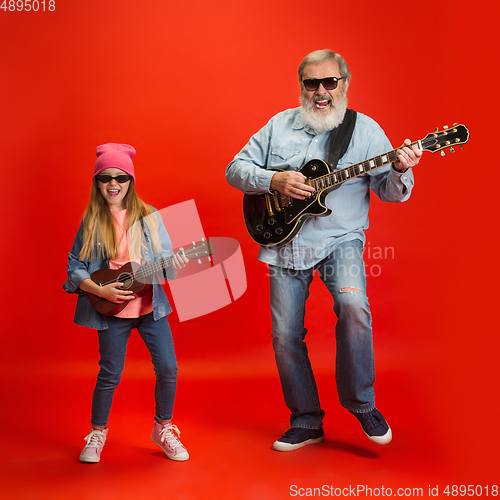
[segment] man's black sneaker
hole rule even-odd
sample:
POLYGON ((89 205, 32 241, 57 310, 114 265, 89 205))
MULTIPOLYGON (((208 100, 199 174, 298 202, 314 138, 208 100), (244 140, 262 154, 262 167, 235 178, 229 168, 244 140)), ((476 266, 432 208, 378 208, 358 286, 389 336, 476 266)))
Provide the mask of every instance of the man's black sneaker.
POLYGON ((273 443, 273 449, 277 451, 290 451, 298 449, 306 445, 320 442, 324 440, 324 432, 322 428, 318 429, 311 429, 295 427, 292 427, 283 434, 278 440, 273 443))
POLYGON ((380 445, 388 444, 392 439, 392 431, 384 418, 378 410, 375 407, 372 411, 365 413, 361 413, 351 412, 359 421, 366 436, 372 441, 380 445))

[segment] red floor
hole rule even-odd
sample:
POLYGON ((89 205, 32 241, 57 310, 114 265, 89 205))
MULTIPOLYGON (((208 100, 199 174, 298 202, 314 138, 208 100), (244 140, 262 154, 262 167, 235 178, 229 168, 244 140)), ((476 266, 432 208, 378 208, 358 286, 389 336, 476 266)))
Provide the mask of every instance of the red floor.
MULTIPOLYGON (((325 423, 327 437, 324 443, 292 453, 273 452, 270 443, 286 429, 287 422, 276 377, 259 375, 254 378, 208 378, 184 380, 179 383, 175 422, 182 430, 182 439, 192 457, 187 463, 170 462, 150 441, 152 382, 128 369, 115 399, 108 440, 99 464, 79 464, 78 455, 88 428, 86 418, 91 382, 69 372, 54 394, 49 393, 46 385, 56 381, 52 375, 43 375, 30 388, 35 399, 34 406, 22 408, 27 419, 21 429, 13 425, 3 443, 10 457, 2 468, 4 498, 100 499, 119 498, 232 499, 263 499, 288 498, 291 485, 306 487, 329 485, 340 487, 362 483, 373 487, 386 485, 419 486, 435 483, 443 468, 443 453, 434 439, 426 443, 394 420, 395 442, 386 448, 380 448, 366 441, 352 416, 324 397, 329 416, 325 423), (75 419, 73 412, 81 414, 75 419)), ((326 374, 317 380, 323 389, 333 381, 326 374)), ((12 390, 26 390, 23 382, 12 390)), ((422 426, 421 416, 414 416, 422 426)))
POLYGON ((325 421, 326 441, 288 454, 274 452, 270 445, 287 427, 287 414, 270 352, 265 351, 214 363, 201 360, 179 361, 180 373, 174 421, 182 431, 182 439, 192 456, 187 463, 171 462, 150 442, 153 382, 146 354, 135 339, 122 383, 117 391, 109 425, 110 433, 99 464, 81 464, 77 459, 88 429, 88 413, 96 363, 86 362, 32 366, 38 377, 31 383, 19 370, 4 388, 3 400, 17 400, 16 408, 4 407, 3 413, 7 420, 2 439, 1 497, 8 499, 119 499, 136 498, 264 500, 306 496, 333 496, 336 487, 353 491, 379 496, 405 488, 405 496, 429 496, 429 486, 443 489, 449 484, 460 484, 468 480, 491 485, 496 476, 496 466, 485 455, 469 456, 467 441, 474 436, 455 435, 463 443, 459 446, 452 445, 457 422, 453 422, 447 435, 444 420, 427 411, 431 403, 421 389, 428 382, 410 374, 402 367, 392 369, 379 363, 376 400, 393 427, 394 441, 386 447, 375 446, 365 438, 356 420, 337 403, 332 371, 316 356, 318 386, 327 415, 325 421), (414 399, 413 411, 407 411, 396 396, 407 393, 414 399))
MULTIPOLYGON (((495 347, 484 349, 484 342, 466 343, 466 332, 472 331, 465 317, 450 316, 444 308, 429 323, 429 315, 414 316, 408 323, 404 311, 395 311, 382 293, 372 297, 377 374, 376 389, 377 405, 392 426, 394 438, 388 446, 380 447, 367 440, 355 418, 339 405, 335 388, 333 366, 334 352, 333 327, 322 324, 326 314, 332 314, 326 301, 311 301, 306 320, 310 331, 307 340, 324 410, 326 441, 293 452, 281 453, 271 450, 272 443, 288 426, 288 411, 284 405, 270 343, 269 319, 265 309, 266 296, 255 300, 260 314, 248 314, 249 301, 237 301, 228 308, 200 319, 181 323, 171 320, 179 367, 178 390, 173 419, 192 458, 184 463, 171 462, 150 440, 153 418, 153 371, 145 348, 136 332, 131 339, 121 386, 117 389, 110 419, 108 439, 99 464, 81 464, 77 459, 89 429, 90 401, 97 370, 97 342, 92 331, 61 323, 22 346, 11 335, 12 358, 0 363, 0 395, 3 436, 0 442, 0 499, 98 500, 135 499, 257 500, 337 496, 382 496, 395 495, 430 497, 437 486, 442 499, 460 495, 446 495, 446 486, 472 485, 482 497, 493 496, 499 478, 498 439, 495 386, 498 375, 495 347)), ((438 301, 438 290, 435 297, 428 295, 432 304, 438 301)), ((322 291, 313 288, 313 300, 322 291)))

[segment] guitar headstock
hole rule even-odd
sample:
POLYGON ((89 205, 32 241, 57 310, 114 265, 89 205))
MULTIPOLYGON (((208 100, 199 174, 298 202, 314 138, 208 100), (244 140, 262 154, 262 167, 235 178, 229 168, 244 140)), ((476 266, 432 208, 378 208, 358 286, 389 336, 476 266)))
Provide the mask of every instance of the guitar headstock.
POLYGON ((434 153, 440 150, 443 157, 445 154, 444 150, 449 147, 451 153, 455 153, 454 146, 460 145, 463 150, 463 145, 469 140, 469 130, 464 126, 456 123, 449 129, 446 125, 441 132, 436 128, 434 132, 429 134, 419 142, 422 149, 434 153))
POLYGON ((189 260, 199 259, 203 257, 208 257, 212 255, 214 250, 214 245, 208 240, 203 240, 195 245, 194 241, 192 246, 184 250, 185 255, 189 260))

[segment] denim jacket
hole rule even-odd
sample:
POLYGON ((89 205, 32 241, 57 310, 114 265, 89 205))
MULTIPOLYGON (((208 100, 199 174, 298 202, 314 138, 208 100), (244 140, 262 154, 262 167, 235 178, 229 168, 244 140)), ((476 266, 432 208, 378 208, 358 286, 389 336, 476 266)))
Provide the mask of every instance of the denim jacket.
MULTIPOLYGON (((100 330, 104 330, 108 328, 107 318, 93 309, 88 299, 87 294, 79 288, 80 283, 85 279, 89 278, 94 271, 108 267, 108 259, 103 259, 98 257, 97 247, 100 243, 96 243, 94 251, 94 259, 90 261, 80 261, 79 256, 83 243, 83 220, 79 228, 71 250, 68 255, 68 263, 67 270, 68 278, 62 288, 68 293, 78 293, 78 298, 74 318, 74 322, 79 325, 100 330)), ((155 212, 159 222, 158 228, 162 251, 153 255, 150 230, 147 224, 143 224, 143 236, 147 247, 142 255, 148 264, 173 254, 171 241, 159 215, 155 212)), ((156 274, 153 278, 153 313, 155 321, 168 315, 172 310, 161 284, 159 278, 156 274)), ((165 270, 163 278, 168 279, 175 279, 176 270, 170 267, 165 270)))

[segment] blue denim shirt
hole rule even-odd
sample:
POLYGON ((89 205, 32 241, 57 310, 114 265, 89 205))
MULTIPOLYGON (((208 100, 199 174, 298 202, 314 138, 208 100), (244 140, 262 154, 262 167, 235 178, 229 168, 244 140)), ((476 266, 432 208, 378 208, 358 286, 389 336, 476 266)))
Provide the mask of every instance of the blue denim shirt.
MULTIPOLYGON (((83 222, 82 220, 68 257, 67 271, 68 277, 62 288, 68 293, 78 293, 78 298, 74 318, 74 322, 79 325, 100 330, 108 329, 107 317, 95 311, 90 304, 86 294, 79 287, 81 282, 86 279, 95 271, 109 266, 107 259, 97 258, 97 242, 94 251, 94 258, 91 262, 78 260, 83 243, 83 222)), ((148 264, 173 254, 171 242, 160 216, 155 212, 159 222, 159 233, 162 251, 153 255, 150 231, 147 224, 143 224, 143 235, 147 248, 142 255, 148 264)), ((153 315, 155 321, 169 314, 172 310, 161 284, 159 277, 156 274, 153 278, 153 315)), ((170 267, 165 272, 164 279, 175 279, 177 271, 170 267)))
MULTIPOLYGON (((339 244, 354 239, 365 241, 364 232, 369 226, 368 214, 371 189, 382 201, 401 202, 409 198, 413 185, 413 175, 411 168, 400 174, 388 165, 347 181, 341 187, 328 195, 326 204, 333 212, 328 217, 310 217, 294 240, 281 247, 260 247, 259 258, 264 263, 292 269, 309 269, 323 259, 339 244)), ((327 160, 330 131, 317 135, 302 119, 299 107, 278 113, 260 131, 255 134, 227 167, 226 177, 229 184, 248 194, 269 192, 271 179, 275 172, 266 169, 273 168, 298 170, 310 159, 327 160)), ((365 115, 358 113, 355 127, 348 149, 337 165, 337 170, 382 154, 393 149, 383 130, 375 121, 365 115)))

